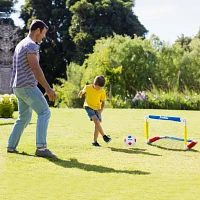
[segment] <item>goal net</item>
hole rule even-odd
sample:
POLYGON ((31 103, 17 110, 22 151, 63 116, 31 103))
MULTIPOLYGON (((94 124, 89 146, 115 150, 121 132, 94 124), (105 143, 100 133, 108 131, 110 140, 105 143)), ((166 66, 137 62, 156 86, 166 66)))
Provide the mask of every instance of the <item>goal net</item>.
POLYGON ((145 123, 145 135, 146 143, 149 144, 154 143, 158 146, 162 148, 170 149, 179 149, 183 147, 185 151, 191 148, 197 144, 197 141, 192 140, 187 138, 187 124, 186 119, 178 117, 168 116, 164 116, 148 115, 144 117, 145 123))

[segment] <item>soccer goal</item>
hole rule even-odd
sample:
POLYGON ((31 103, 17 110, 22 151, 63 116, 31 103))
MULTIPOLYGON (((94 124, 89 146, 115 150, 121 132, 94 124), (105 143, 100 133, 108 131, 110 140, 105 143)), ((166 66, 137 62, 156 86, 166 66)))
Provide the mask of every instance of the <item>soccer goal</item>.
POLYGON ((187 138, 187 124, 186 119, 178 117, 168 116, 167 116, 148 115, 144 117, 145 122, 144 124, 145 128, 145 135, 146 143, 148 144, 152 143, 161 139, 167 139, 179 141, 183 141, 184 149, 185 150, 191 149, 191 148, 197 144, 197 141, 192 140, 187 138), (149 137, 150 133, 151 135, 155 134, 157 135, 150 138, 149 137))

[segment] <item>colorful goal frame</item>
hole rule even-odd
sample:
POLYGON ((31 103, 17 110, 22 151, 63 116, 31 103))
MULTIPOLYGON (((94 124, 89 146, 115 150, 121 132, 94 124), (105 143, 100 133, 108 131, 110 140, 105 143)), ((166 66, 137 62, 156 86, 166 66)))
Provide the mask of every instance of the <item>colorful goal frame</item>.
POLYGON ((148 115, 143 119, 145 120, 144 124, 145 134, 146 143, 149 144, 158 140, 161 139, 165 138, 175 140, 183 141, 184 145, 184 150, 186 150, 190 149, 196 145, 197 143, 197 141, 189 139, 187 139, 187 123, 186 119, 178 117, 170 116, 162 116, 152 115, 148 115), (149 137, 149 123, 148 119, 159 120, 165 120, 177 122, 183 122, 184 125, 183 130, 183 138, 180 138, 172 136, 157 136, 150 138, 149 137))

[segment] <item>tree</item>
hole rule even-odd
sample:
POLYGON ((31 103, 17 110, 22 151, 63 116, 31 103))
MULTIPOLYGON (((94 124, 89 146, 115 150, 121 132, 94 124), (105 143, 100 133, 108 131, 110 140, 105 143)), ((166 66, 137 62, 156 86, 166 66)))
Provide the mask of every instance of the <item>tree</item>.
POLYGON ((109 94, 112 89, 112 96, 120 95, 123 98, 127 97, 132 98, 136 92, 149 88, 149 83, 148 78, 153 76, 155 74, 157 63, 156 53, 152 46, 150 42, 141 38, 135 36, 133 40, 131 37, 127 36, 114 35, 114 37, 105 38, 97 41, 94 47, 94 51, 85 61, 84 65, 87 65, 87 67, 82 80, 82 86, 88 82, 92 81, 95 76, 99 74, 104 74, 106 78, 106 89, 109 94))
POLYGON ((78 1, 75 1, 70 8, 71 13, 72 11, 72 22, 70 28, 70 33, 76 45, 77 49, 77 57, 80 64, 82 63, 87 56, 88 53, 91 53, 96 40, 102 37, 107 37, 111 36, 115 33, 119 35, 127 35, 133 38, 135 33, 138 36, 144 36, 147 31, 134 14, 132 10, 134 4, 132 0, 97 0, 82 0, 78 1))
POLYGON ((183 51, 191 51, 190 46, 189 47, 191 40, 192 42, 192 38, 189 37, 185 37, 183 33, 180 38, 179 36, 178 38, 175 42, 175 45, 178 44, 185 50, 183 51))
POLYGON ((157 73, 156 75, 157 79, 153 81, 156 83, 157 87, 158 88, 163 90, 168 91, 175 89, 176 91, 179 89, 180 85, 180 66, 179 64, 184 52, 183 51, 180 47, 176 46, 172 47, 173 46, 165 45, 159 53, 158 51, 158 59, 159 61, 157 73))
POLYGON ((7 24, 14 25, 14 21, 10 18, 10 14, 13 12, 15 12, 14 8, 13 7, 15 2, 16 4, 16 0, 0 0, 0 24, 3 23, 3 24, 7 24))
POLYGON ((183 90, 187 90, 187 89, 191 91, 199 92, 200 80, 200 73, 199 69, 200 63, 200 39, 197 37, 196 37, 191 41, 190 46, 190 52, 186 51, 185 51, 183 56, 181 60, 180 59, 181 76, 180 76, 182 83, 182 88, 183 90))
POLYGON ((15 1, 13 0, 1 0, 0 3, 0 18, 3 17, 8 17, 11 13, 12 12, 14 11, 13 8, 15 1))
POLYGON ((133 39, 135 33, 140 36, 144 36, 147 31, 137 18, 133 13, 132 8, 134 5, 131 0, 100 0, 96 1, 92 0, 68 0, 66 3, 66 0, 26 0, 26 4, 22 8, 20 17, 24 20, 25 24, 23 31, 24 35, 33 18, 38 18, 44 21, 49 27, 46 39, 42 42, 40 50, 41 60, 41 65, 46 75, 48 81, 52 84, 57 82, 57 78, 67 78, 66 72, 66 68, 72 61, 78 64, 82 65, 82 64, 89 53, 91 53, 96 40, 102 37, 107 37, 111 36, 115 33, 122 35, 128 35, 133 39))

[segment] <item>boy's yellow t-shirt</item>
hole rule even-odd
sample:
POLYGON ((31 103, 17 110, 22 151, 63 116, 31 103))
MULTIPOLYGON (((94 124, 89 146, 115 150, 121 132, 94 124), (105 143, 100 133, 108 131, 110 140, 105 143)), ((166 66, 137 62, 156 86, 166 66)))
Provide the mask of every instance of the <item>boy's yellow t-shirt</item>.
POLYGON ((82 92, 83 94, 86 93, 86 99, 85 97, 84 107, 89 107, 93 109, 93 110, 97 110, 101 109, 101 102, 104 102, 106 99, 106 94, 104 89, 97 90, 92 86, 94 85, 87 85, 83 88, 82 92))

